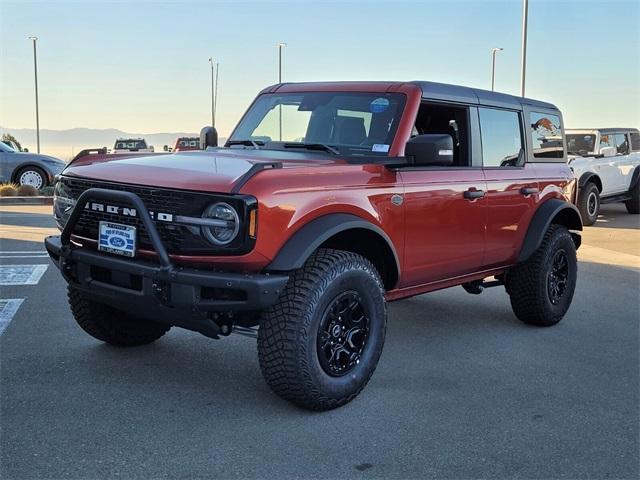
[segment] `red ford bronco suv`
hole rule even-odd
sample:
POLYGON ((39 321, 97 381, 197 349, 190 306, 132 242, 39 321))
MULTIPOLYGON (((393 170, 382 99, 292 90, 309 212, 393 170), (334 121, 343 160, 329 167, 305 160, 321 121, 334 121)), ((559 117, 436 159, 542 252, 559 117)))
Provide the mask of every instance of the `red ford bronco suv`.
POLYGON ((516 317, 530 325, 551 326, 560 321, 572 302, 577 274, 576 250, 580 243, 581 218, 573 203, 576 183, 567 164, 561 113, 552 104, 475 89, 427 82, 285 83, 266 88, 257 97, 222 148, 217 147, 217 133, 210 126, 202 130, 203 152, 123 157, 95 154, 77 158, 62 173, 55 188, 55 217, 63 233, 45 239, 46 248, 67 282, 70 308, 81 328, 97 339, 120 347, 153 343, 175 325, 215 338, 234 332, 257 337, 259 364, 269 386, 281 397, 303 407, 324 411, 350 402, 370 379, 382 352, 387 322, 386 302, 458 285, 474 295, 489 287, 504 285, 516 317))

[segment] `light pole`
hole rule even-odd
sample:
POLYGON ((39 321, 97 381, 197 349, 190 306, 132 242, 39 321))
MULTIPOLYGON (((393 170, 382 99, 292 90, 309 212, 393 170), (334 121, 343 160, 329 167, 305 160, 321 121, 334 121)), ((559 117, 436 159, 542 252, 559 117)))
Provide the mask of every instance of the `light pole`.
MULTIPOLYGON (((283 47, 286 47, 286 43, 281 42, 277 44, 278 50, 278 83, 282 83, 282 51, 283 47)), ((279 140, 282 141, 282 106, 280 103, 279 108, 279 140)))
POLYGON ((210 56, 209 60, 211 71, 211 124, 215 129, 215 98, 214 75, 214 61, 210 56))
POLYGON ((495 69, 496 57, 496 53, 503 50, 503 48, 497 47, 492 49, 492 63, 491 84, 491 90, 494 91, 495 87, 495 69))
POLYGON ((214 104, 214 121, 217 114, 218 92, 219 81, 218 83, 219 65, 219 64, 216 60, 215 67, 215 83, 214 104))
POLYGON ((36 45, 37 41, 37 36, 31 36, 27 38, 32 40, 33 48, 34 70, 35 92, 36 121, 37 152, 40 153, 40 143, 39 120, 39 109, 38 90, 37 67, 37 49, 36 45))
POLYGON ((527 34, 528 12, 528 0, 523 0, 522 28, 522 36, 521 59, 521 91, 520 93, 523 98, 525 95, 525 85, 526 63, 527 34))

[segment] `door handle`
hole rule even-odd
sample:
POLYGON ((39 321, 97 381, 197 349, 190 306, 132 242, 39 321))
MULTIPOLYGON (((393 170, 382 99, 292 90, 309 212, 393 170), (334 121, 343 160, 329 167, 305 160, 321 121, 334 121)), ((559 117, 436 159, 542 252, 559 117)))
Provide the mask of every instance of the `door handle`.
POLYGON ((482 198, 485 196, 485 192, 481 190, 466 190, 463 195, 465 199, 469 200, 473 200, 477 199, 482 198))
POLYGON ((523 195, 531 195, 536 194, 539 192, 538 188, 534 187, 524 187, 520 189, 520 193, 523 195))

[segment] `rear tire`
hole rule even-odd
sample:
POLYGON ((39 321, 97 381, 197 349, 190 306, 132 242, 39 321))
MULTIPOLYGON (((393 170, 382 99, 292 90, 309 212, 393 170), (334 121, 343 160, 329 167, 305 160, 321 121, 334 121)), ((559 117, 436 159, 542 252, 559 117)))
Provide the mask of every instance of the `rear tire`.
POLYGON ((634 187, 631 191, 630 189, 631 199, 626 201, 625 204, 627 210, 629 214, 640 214, 640 181, 638 181, 634 187))
POLYGON ((68 290, 68 300, 73 316, 80 327, 87 333, 97 339, 112 345, 122 347, 138 346, 150 343, 160 338, 169 330, 170 326, 140 318, 135 317, 106 305, 92 301, 84 294, 69 285, 68 290))
POLYGON ((566 227, 559 225, 552 225, 546 233, 540 246, 529 259, 522 264, 513 268, 507 273, 506 286, 514 313, 522 322, 537 326, 552 326, 559 322, 568 310, 574 294, 577 277, 577 262, 575 244, 566 227))
POLYGON ((583 225, 590 226, 596 222, 600 206, 600 199, 598 187, 592 182, 588 182, 579 194, 577 206, 582 217, 583 225))
POLYGON ((315 410, 328 410, 344 405, 356 397, 368 382, 376 367, 384 344, 387 314, 383 286, 376 268, 366 259, 353 253, 322 248, 312 255, 302 268, 293 273, 278 302, 263 313, 258 334, 258 348, 259 362, 264 378, 272 390, 282 398, 304 408, 315 410))

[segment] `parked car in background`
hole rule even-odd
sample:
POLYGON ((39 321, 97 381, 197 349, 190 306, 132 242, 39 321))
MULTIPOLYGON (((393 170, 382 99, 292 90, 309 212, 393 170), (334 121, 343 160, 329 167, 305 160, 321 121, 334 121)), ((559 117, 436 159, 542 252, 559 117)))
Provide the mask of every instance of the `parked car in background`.
POLYGON ((143 138, 120 138, 115 141, 114 147, 111 153, 129 153, 133 152, 142 153, 154 153, 154 146, 148 146, 146 140, 143 138))
POLYGON ((576 201, 585 225, 593 225, 596 221, 601 203, 624 202, 628 212, 632 214, 640 214, 640 131, 632 128, 607 128, 605 129, 566 129, 566 137, 569 163, 578 181, 579 193, 576 201))
POLYGON ((196 150, 200 150, 200 141, 199 137, 179 137, 176 141, 173 151, 183 151, 196 150))
POLYGON ((3 142, 0 142, 0 182, 10 182, 22 185, 29 185, 39 189, 52 184, 55 176, 61 172, 65 166, 65 162, 57 158, 45 155, 26 152, 20 152, 3 142))

